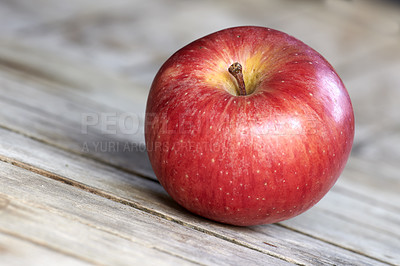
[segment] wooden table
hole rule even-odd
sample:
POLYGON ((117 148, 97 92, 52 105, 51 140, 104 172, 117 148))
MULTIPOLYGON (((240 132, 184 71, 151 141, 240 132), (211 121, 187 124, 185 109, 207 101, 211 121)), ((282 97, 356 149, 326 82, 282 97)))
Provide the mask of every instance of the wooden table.
POLYGON ((43 0, 39 1, 5 0, 0 2, 0 254, 0 265, 73 265, 88 264, 111 265, 284 265, 288 264, 313 265, 400 265, 400 7, 369 1, 219 1, 169 1, 43 0), (174 203, 156 180, 145 153, 143 130, 143 117, 147 93, 153 77, 164 60, 176 50, 194 39, 222 28, 245 24, 263 25, 282 30, 299 38, 319 51, 334 65, 346 84, 353 102, 356 116, 356 136, 351 158, 338 182, 322 201, 309 211, 293 219, 276 224, 250 227, 234 227, 220 224, 192 215, 174 203))

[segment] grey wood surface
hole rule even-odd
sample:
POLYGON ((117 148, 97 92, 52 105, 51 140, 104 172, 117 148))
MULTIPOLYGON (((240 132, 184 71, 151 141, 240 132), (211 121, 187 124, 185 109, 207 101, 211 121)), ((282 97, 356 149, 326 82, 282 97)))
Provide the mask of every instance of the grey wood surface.
POLYGON ((187 265, 195 264, 212 265, 400 265, 400 7, 381 1, 288 1, 142 1, 42 0, 38 1, 2 0, 0 7, 0 264, 13 265, 187 265), (250 24, 268 26, 294 35, 323 54, 339 72, 352 98, 356 117, 356 137, 352 153, 346 168, 334 188, 312 209, 293 219, 275 224, 241 228, 219 224, 188 213, 171 199, 156 180, 145 153, 143 131, 145 102, 151 82, 160 65, 175 51, 192 40, 225 27, 250 24), (104 127, 112 120, 117 126, 104 127), (124 128, 117 125, 124 117, 124 128))

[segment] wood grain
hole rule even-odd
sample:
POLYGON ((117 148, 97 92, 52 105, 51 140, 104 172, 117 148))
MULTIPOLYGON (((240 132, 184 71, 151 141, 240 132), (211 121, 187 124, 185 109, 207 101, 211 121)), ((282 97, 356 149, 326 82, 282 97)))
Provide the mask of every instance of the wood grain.
POLYGON ((27 265, 38 266, 51 264, 55 264, 63 266, 66 265, 91 265, 88 261, 75 257, 41 245, 43 243, 38 243, 29 239, 22 235, 6 233, 0 228, 0 257, 3 265, 14 266, 27 265))

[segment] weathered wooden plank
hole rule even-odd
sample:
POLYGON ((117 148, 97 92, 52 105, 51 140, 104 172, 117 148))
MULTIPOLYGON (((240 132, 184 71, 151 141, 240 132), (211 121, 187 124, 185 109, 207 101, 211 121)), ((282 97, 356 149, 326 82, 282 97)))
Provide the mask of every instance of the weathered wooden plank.
POLYGON ((398 235, 392 236, 388 233, 380 230, 370 230, 365 226, 361 225, 358 220, 358 226, 349 226, 349 222, 348 219, 333 212, 326 212, 324 213, 315 209, 311 209, 310 211, 291 220, 281 223, 286 226, 326 241, 369 256, 375 258, 379 257, 381 261, 397 265, 400 263, 400 257, 398 254, 398 249, 400 245, 400 241, 398 235))
MULTIPOLYGON (((312 9, 297 13, 289 19, 276 20, 268 25, 288 33, 298 38, 318 51, 338 70, 339 74, 351 79, 352 77, 346 76, 342 68, 349 64, 366 56, 374 51, 382 49, 386 46, 398 43, 397 33, 384 34, 371 30, 371 27, 364 24, 371 23, 366 18, 374 16, 383 17, 387 15, 382 10, 378 8, 365 14, 366 17, 359 22, 355 16, 348 13, 358 13, 360 8, 363 4, 356 6, 352 4, 357 1, 334 1, 323 1, 315 3, 312 9), (349 2, 349 4, 346 15, 346 10, 334 10, 335 3, 349 2), (330 2, 327 6, 326 2, 330 2)), ((345 85, 348 79, 344 79, 345 85)))
MULTIPOLYGON (((379 263, 365 257, 319 240, 281 227, 277 225, 271 225, 261 226, 262 231, 254 232, 252 228, 240 228, 221 225, 200 218, 190 214, 174 203, 158 183, 140 178, 130 174, 85 158, 59 150, 14 133, 0 129, 1 140, 0 147, 1 160, 10 162, 33 171, 43 171, 51 177, 66 182, 71 182, 76 186, 81 186, 85 189, 90 189, 95 193, 111 198, 116 201, 135 206, 140 209, 144 209, 163 217, 207 233, 234 243, 238 243, 277 257, 282 257, 294 262, 309 264, 322 263, 331 264, 356 264, 361 261, 365 264, 374 264, 379 263)), ((351 220, 345 225, 351 228, 360 226, 359 222, 351 220)), ((324 223, 325 219, 330 219, 330 216, 323 213, 319 222, 324 223)), ((385 217, 390 217, 391 213, 386 212, 387 216, 382 215, 381 225, 385 225, 385 217)), ((353 239, 360 241, 364 237, 357 234, 353 239)), ((345 205, 335 205, 340 211, 345 205)), ((370 233, 375 231, 369 229, 370 233)), ((372 245, 372 249, 376 248, 372 245)))
POLYGON ((0 227, 0 260, 2 265, 12 266, 29 265, 33 266, 54 265, 90 265, 90 263, 69 255, 57 251, 44 246, 40 243, 32 242, 24 237, 13 234, 12 235, 3 233, 0 227))
MULTIPOLYGON (((358 158, 363 159, 366 161, 379 162, 383 162, 388 165, 388 167, 394 166, 395 167, 399 165, 400 159, 400 124, 394 124, 394 123, 390 126, 394 129, 387 129, 383 128, 379 131, 377 135, 372 135, 367 133, 364 139, 359 143, 360 145, 356 146, 357 152, 354 153, 358 158)), ((397 174, 398 179, 400 179, 400 174, 397 174)))
POLYGON ((118 265, 130 265, 134 264, 151 265, 214 264, 224 265, 241 264, 262 265, 266 263, 277 265, 290 265, 285 261, 233 243, 167 220, 80 189, 39 175, 27 170, 2 162, 0 162, 0 195, 8 201, 7 205, 3 206, 0 223, 1 230, 13 234, 17 234, 36 241, 46 243, 50 248, 59 250, 95 264, 118 265))
POLYGON ((400 201, 399 203, 400 179, 400 173, 399 166, 391 165, 384 162, 372 162, 352 157, 348 164, 347 168, 344 171, 343 178, 339 179, 339 181, 346 181, 346 185, 341 187, 342 190, 346 190, 348 195, 354 193, 354 196, 360 196, 360 200, 367 201, 371 204, 381 204, 399 212, 400 201), (372 202, 371 199, 375 199, 372 202))
POLYGON ((26 85, 21 85, 8 79, 2 79, 4 71, 0 75, 0 89, 3 93, 0 97, 0 104, 1 110, 8 110, 0 115, 2 125, 36 138, 45 142, 51 142, 57 146, 66 148, 76 153, 89 155, 97 158, 107 163, 113 164, 133 172, 149 176, 153 175, 143 144, 143 115, 133 112, 125 112, 99 104, 79 95, 75 95, 69 91, 65 92, 60 88, 56 89, 36 84, 43 87, 44 91, 38 90, 26 85), (136 116, 141 126, 135 129, 135 125, 129 124, 134 122, 136 116), (88 119, 98 119, 98 123, 92 124, 88 119), (133 119, 124 119, 130 115, 133 119), (114 121, 116 126, 110 125, 114 121), (51 91, 46 93, 46 88, 51 91), (131 129, 135 130, 132 134, 131 129))
POLYGON ((360 225, 363 227, 370 227, 374 231, 384 235, 390 235, 394 237, 395 243, 400 245, 399 238, 400 240, 400 232, 399 228, 400 222, 400 210, 398 206, 394 206, 375 200, 375 198, 370 198, 369 202, 362 201, 365 198, 359 198, 351 194, 352 190, 343 191, 346 186, 335 186, 331 191, 329 195, 318 204, 318 208, 325 212, 329 212, 338 217, 341 217, 360 225))
POLYGON ((400 45, 397 45, 396 49, 389 47, 386 53, 379 53, 383 59, 385 57, 398 58, 394 63, 389 60, 370 60, 376 63, 376 68, 351 80, 348 85, 356 90, 357 97, 353 97, 353 103, 358 124, 356 127, 356 140, 353 153, 357 157, 376 162, 384 162, 396 166, 400 160, 400 140, 399 136, 400 126, 400 112, 398 111, 400 92, 399 88, 400 84, 400 78, 398 74, 400 71, 400 45))
POLYGON ((19 78, 24 80, 28 85, 30 79, 36 83, 45 83, 48 91, 57 92, 64 96, 70 94, 76 98, 82 97, 92 102, 101 103, 103 107, 110 106, 116 109, 126 112, 131 112, 139 114, 143 112, 149 86, 139 86, 123 76, 110 72, 105 71, 96 66, 86 65, 80 62, 67 57, 63 57, 58 54, 28 45, 24 45, 17 41, 5 39, 0 39, 0 65, 9 69, 14 69, 20 72, 21 76, 19 78), (64 84, 61 91, 59 86, 64 84))

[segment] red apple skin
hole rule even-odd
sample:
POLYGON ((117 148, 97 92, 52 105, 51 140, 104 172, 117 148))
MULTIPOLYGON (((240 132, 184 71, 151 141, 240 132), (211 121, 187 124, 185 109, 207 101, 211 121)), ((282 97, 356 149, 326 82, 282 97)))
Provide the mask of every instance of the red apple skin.
POLYGON ((152 84, 147 103, 145 127, 145 135, 149 158, 158 180, 173 199, 193 213, 223 223, 243 226, 272 223, 288 219, 306 211, 319 201, 332 187, 344 168, 351 150, 354 134, 354 114, 349 96, 341 80, 330 64, 317 52, 302 42, 282 32, 262 27, 247 26, 226 29, 201 38, 180 49, 165 62, 157 74, 152 84), (231 64, 238 61, 243 67, 243 74, 248 95, 240 96, 236 94, 237 83, 227 70, 231 64))

